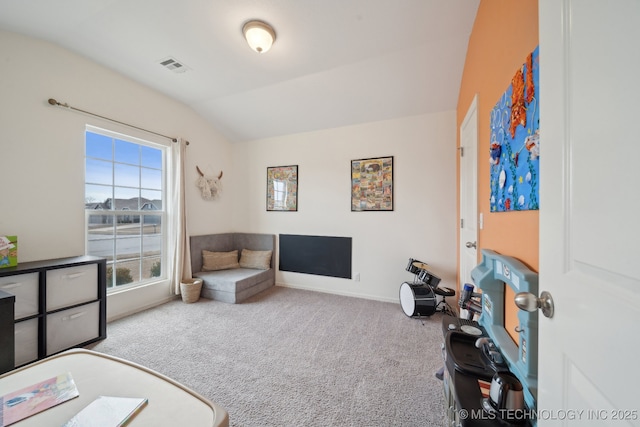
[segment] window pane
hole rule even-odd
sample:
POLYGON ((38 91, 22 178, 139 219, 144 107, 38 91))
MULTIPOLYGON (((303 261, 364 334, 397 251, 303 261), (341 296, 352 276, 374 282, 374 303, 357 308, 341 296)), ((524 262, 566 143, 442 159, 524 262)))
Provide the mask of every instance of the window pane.
POLYGON ((146 236, 155 235, 161 235, 162 229, 162 215, 148 215, 146 214, 142 216, 143 220, 142 227, 142 234, 146 236))
POLYGON ((88 183, 112 185, 113 183, 113 172, 112 170, 113 166, 112 162, 93 159, 87 157, 86 162, 86 174, 85 181, 88 183))
POLYGON ((116 238, 116 260, 125 260, 139 257, 141 240, 139 236, 134 237, 120 237, 116 238))
POLYGON ((111 266, 107 268, 107 280, 108 286, 120 286, 139 281, 139 260, 130 260, 128 261, 117 261, 111 266))
POLYGON ((113 160, 113 142, 112 138, 102 135, 90 132, 86 132, 86 156, 108 160, 113 160))
POLYGON ((158 149, 150 147, 142 146, 141 149, 141 157, 142 155, 141 162, 142 166, 158 169, 162 169, 162 151, 158 149))
POLYGON ((115 140, 115 161, 118 162, 125 163, 133 165, 140 165, 140 146, 137 144, 125 141, 119 140, 115 140))
POLYGON ((145 188, 161 190, 162 186, 162 174, 160 170, 154 169, 145 168, 141 168, 141 187, 145 188))
POLYGON ((97 185, 85 184, 85 209, 90 210, 104 210, 111 209, 111 203, 113 187, 97 185))
POLYGON ((141 190, 142 204, 141 209, 146 211, 151 210, 163 210, 162 195, 162 191, 145 190, 141 190))
POLYGON ((114 187, 115 197, 115 203, 114 210, 139 210, 139 190, 134 188, 130 188, 114 187))
POLYGON ((143 236, 142 240, 143 244, 142 256, 146 257, 154 255, 160 255, 162 247, 162 219, 161 215, 143 215, 143 225, 142 223, 143 236))
POLYGON ((122 164, 114 164, 115 172, 114 176, 115 180, 114 185, 133 187, 140 187, 140 168, 135 166, 131 166, 122 164))
POLYGON ((117 218, 116 234, 119 236, 135 236, 139 237, 141 234, 140 219, 139 215, 132 214, 130 215, 118 215, 117 218))
MULTIPOLYGON (((137 260, 136 263, 139 263, 140 250, 140 246, 141 240, 139 236, 134 237, 118 237, 116 240, 116 261, 120 262, 132 260, 137 260)), ((139 280, 139 267, 134 270, 134 280, 139 280)))
POLYGON ((113 257, 114 247, 114 239, 101 239, 97 240, 89 240, 87 243, 87 255, 90 255, 105 258, 110 261, 113 257))
POLYGON ((98 240, 108 238, 113 238, 115 234, 115 230, 113 222, 113 215, 104 214, 106 215, 98 214, 91 214, 88 218, 88 240, 98 240))
POLYGON ((89 215, 88 220, 87 245, 87 254, 96 256, 103 257, 109 260, 113 259, 114 243, 114 233, 113 216, 109 215, 89 215))
POLYGON ((143 259, 142 279, 146 279, 154 277, 162 277, 162 265, 160 257, 153 257, 151 258, 147 258, 143 259))

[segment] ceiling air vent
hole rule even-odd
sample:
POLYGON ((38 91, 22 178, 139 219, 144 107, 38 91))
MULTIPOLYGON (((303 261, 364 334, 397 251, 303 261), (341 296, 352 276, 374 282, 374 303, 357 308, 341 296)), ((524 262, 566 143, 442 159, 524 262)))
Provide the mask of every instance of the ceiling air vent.
POLYGON ((170 70, 176 73, 183 73, 189 70, 189 67, 188 67, 176 59, 172 57, 168 57, 159 61, 160 65, 161 65, 170 70))

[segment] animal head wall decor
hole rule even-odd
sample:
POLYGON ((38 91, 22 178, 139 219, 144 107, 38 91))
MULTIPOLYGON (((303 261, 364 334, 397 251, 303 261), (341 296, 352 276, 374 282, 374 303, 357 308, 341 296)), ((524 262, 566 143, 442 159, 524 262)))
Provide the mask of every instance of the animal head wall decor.
POLYGON ((221 171, 217 178, 211 176, 207 176, 202 172, 198 166, 196 166, 197 171, 199 175, 196 185, 200 190, 202 198, 206 200, 212 200, 216 198, 221 191, 221 185, 220 180, 223 176, 223 172, 221 171))

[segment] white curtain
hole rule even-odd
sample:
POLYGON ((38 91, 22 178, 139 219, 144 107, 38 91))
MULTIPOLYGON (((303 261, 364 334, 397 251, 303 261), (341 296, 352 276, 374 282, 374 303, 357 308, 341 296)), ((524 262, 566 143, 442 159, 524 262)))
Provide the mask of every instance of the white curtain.
POLYGON ((171 166, 173 173, 173 179, 171 185, 171 194, 169 215, 170 229, 174 231, 171 233, 168 247, 172 252, 170 256, 172 264, 172 292, 177 295, 180 294, 180 282, 184 279, 190 279, 192 276, 189 245, 189 235, 187 230, 185 192, 185 169, 186 147, 188 142, 181 138, 176 143, 172 144, 171 166))

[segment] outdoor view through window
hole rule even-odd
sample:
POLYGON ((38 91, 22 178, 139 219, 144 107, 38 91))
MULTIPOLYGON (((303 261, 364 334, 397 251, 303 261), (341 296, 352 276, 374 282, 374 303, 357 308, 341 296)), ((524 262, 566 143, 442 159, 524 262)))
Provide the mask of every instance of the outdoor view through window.
POLYGON ((107 285, 108 289, 147 282, 165 277, 163 241, 165 218, 164 188, 165 176, 165 147, 148 142, 91 128, 85 132, 85 188, 86 254, 107 258, 107 285))

